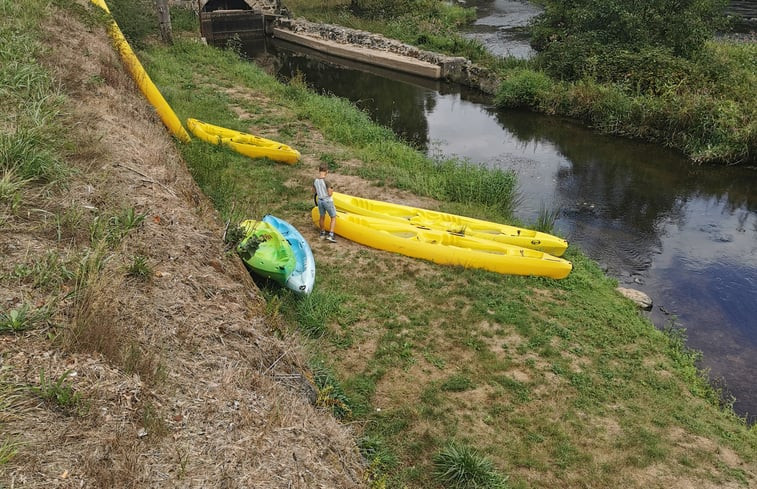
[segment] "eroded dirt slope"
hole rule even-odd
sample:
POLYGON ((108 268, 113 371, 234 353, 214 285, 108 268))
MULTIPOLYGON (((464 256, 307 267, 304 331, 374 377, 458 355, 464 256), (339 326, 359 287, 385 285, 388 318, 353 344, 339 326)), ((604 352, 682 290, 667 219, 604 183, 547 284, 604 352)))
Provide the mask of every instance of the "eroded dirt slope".
POLYGON ((57 304, 50 327, 0 337, 5 381, 18 386, 39 386, 41 379, 64 379, 82 398, 74 410, 63 410, 25 389, 14 400, 13 409, 3 411, 1 430, 18 441, 18 454, 6 467, 4 487, 271 487, 345 488, 361 486, 361 462, 351 431, 311 404, 314 392, 307 378, 299 346, 265 315, 263 300, 238 258, 226 250, 223 241, 224 225, 193 181, 164 127, 123 69, 102 27, 88 27, 58 10, 46 28, 49 51, 44 61, 63 85, 72 150, 67 161, 78 170, 67 189, 26 194, 20 209, 5 221, 1 235, 2 272, 6 277, 19 267, 31 267, 51 250, 60 256, 67 269, 76 272, 82 263, 99 263, 102 268, 86 275, 86 284, 67 282, 61 290, 24 279, 0 282, 0 301, 5 310, 25 304, 57 304), (90 231, 97 220, 120 215, 132 207, 145 220, 122 239, 95 256, 90 231), (148 280, 135 279, 125 272, 136 256, 145 257, 152 273, 148 280))

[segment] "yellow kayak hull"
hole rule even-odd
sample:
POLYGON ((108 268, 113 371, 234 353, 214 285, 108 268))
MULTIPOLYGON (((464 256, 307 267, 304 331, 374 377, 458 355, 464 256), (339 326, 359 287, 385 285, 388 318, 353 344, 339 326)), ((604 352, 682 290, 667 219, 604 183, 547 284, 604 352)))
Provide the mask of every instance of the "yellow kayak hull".
MULTIPOLYGON (((482 269, 504 274, 531 276, 540 276, 558 279, 566 278, 572 270, 572 264, 568 261, 543 252, 511 245, 504 243, 467 236, 460 236, 441 230, 420 228, 409 223, 337 211, 335 233, 349 240, 371 247, 429 261, 440 264, 482 269)), ((310 216, 317 227, 319 219, 318 208, 313 208, 310 216)), ((330 217, 325 215, 326 227, 330 226, 330 217)))
POLYGON ((335 206, 338 210, 350 213, 387 219, 408 223, 417 226, 440 230, 453 234, 459 234, 468 237, 474 237, 541 251, 559 257, 564 253, 568 245, 566 240, 546 233, 472 218, 414 207, 367 199, 334 192, 333 197, 335 206))
POLYGON ((206 123, 190 117, 187 121, 187 126, 192 133, 201 140, 218 145, 224 145, 239 153, 252 158, 265 158, 289 164, 295 164, 300 160, 301 154, 296 150, 285 144, 250 134, 206 123))

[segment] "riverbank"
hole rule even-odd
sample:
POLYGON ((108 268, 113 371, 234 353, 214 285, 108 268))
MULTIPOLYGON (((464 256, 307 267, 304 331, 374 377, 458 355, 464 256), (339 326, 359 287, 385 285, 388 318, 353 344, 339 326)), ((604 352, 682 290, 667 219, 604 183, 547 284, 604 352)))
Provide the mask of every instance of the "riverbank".
MULTIPOLYGON (((338 417, 365 426, 360 443, 378 481, 384 476, 391 486, 429 487, 434 456, 453 442, 491 459, 499 472, 509 476, 514 486, 550 487, 567 478, 569 488, 588 484, 639 487, 676 482, 697 486, 739 485, 739 480, 707 480, 700 468, 718 462, 706 460, 704 445, 695 442, 696 463, 681 448, 696 440, 722 447, 724 440, 710 438, 719 430, 702 429, 727 412, 717 407, 717 394, 706 386, 676 332, 667 337, 641 318, 634 307, 615 293, 614 283, 576 249, 568 251, 576 269, 566 281, 532 280, 440 267, 365 248, 340 239, 336 247, 317 239, 309 215, 308 186, 318 163, 327 162, 338 191, 501 219, 499 211, 467 202, 441 202, 427 197, 444 185, 422 185, 437 171, 342 100, 316 96, 295 80, 284 88, 253 65, 239 65, 235 57, 187 42, 173 49, 157 48, 149 51, 155 76, 175 93, 171 104, 181 113, 190 111, 221 124, 256 132, 297 147, 303 154, 302 165, 292 168, 274 164, 259 164, 192 144, 182 150, 200 185, 229 219, 272 212, 294 223, 312 242, 318 266, 318 281, 313 297, 302 302, 267 283, 260 284, 267 299, 302 334, 312 354, 311 365, 318 374, 326 403, 338 417), (183 88, 190 79, 192 97, 183 88)), ((739 476, 748 486, 755 461, 744 462, 739 476)), ((754 434, 733 417, 736 424, 726 431, 754 434)), ((751 441, 735 451, 745 456, 755 447, 751 441)))
MULTIPOLYGON (((81 162, 85 179, 54 201, 73 204, 49 210, 60 219, 27 218, 49 203, 32 200, 34 187, 4 202, 5 249, 18 250, 1 275, 5 300, 21 282, 30 298, 41 299, 49 290, 82 301, 53 307, 56 327, 41 327, 3 337, 21 376, 8 378, 4 387, 38 386, 37 367, 83 396, 93 409, 71 413, 38 401, 33 390, 24 390, 19 401, 27 416, 3 418, 3 443, 14 433, 21 452, 1 467, 11 479, 36 488, 82 482, 105 487, 127 481, 134 484, 219 486, 230 481, 257 487, 318 486, 439 487, 429 476, 460 453, 488 462, 513 487, 669 487, 749 487, 757 478, 757 433, 723 407, 696 367, 679 336, 657 332, 578 249, 568 249, 575 271, 563 281, 514 277, 435 265, 365 248, 341 239, 335 246, 317 239, 310 217, 309 186, 318 163, 329 163, 337 190, 503 220, 505 211, 490 205, 430 198, 450 191, 446 183, 465 177, 418 154, 342 100, 317 96, 295 81, 285 86, 233 53, 203 46, 195 37, 137 52, 149 73, 182 120, 191 117, 268 136, 301 150, 303 162, 294 167, 244 157, 200 141, 172 146, 161 125, 124 73, 98 20, 84 15, 86 1, 71 10, 53 12, 59 31, 45 36, 54 72, 71 99, 71 125, 83 129, 81 138, 48 145, 62 162, 81 162), (288 219, 311 239, 319 270, 315 293, 304 301, 268 283, 253 284, 221 242, 226 223, 269 212, 288 219), (30 258, 16 240, 45 230, 45 247, 61 257, 71 242, 89 248, 91 223, 113 223, 107 242, 105 268, 90 267, 94 296, 68 292, 80 282, 50 261, 46 267, 30 258), (54 340, 57 333, 100 323, 134 334, 107 355, 54 340), (365 465, 360 465, 346 427, 352 428, 365 465), (91 207, 113 210, 98 220, 91 207), (311 372, 316 391, 303 380, 311 372), (183 164, 203 191, 197 192, 183 164), (73 364, 78 375, 62 375, 73 364), (221 216, 207 207, 206 194, 221 216), (113 470, 98 471, 105 459, 113 470), (372 479, 363 484, 362 466, 372 479), (71 442, 59 443, 63 431, 71 442)), ((50 116, 48 133, 64 121, 50 116)))
MULTIPOLYGON (((725 441, 709 438, 718 431, 699 430, 724 414, 678 337, 660 334, 614 291, 615 284, 575 248, 568 251, 576 269, 566 281, 535 280, 440 267, 365 248, 340 239, 336 246, 317 240, 309 215, 308 184, 319 162, 329 162, 335 188, 357 195, 417 204, 475 215, 491 211, 470 203, 441 203, 423 196, 396 189, 399 180, 405 189, 429 177, 414 154, 340 100, 315 96, 295 82, 283 88, 255 67, 238 65, 235 59, 190 43, 175 48, 151 50, 152 68, 161 84, 177 92, 171 104, 181 113, 193 111, 224 125, 256 131, 301 149, 303 164, 295 168, 255 163, 193 144, 182 150, 197 179, 225 215, 255 216, 271 212, 295 224, 311 240, 319 270, 314 296, 302 302, 269 284, 260 284, 267 299, 302 334, 312 354, 310 366, 320 374, 320 387, 337 417, 365 426, 360 442, 377 480, 385 477, 391 487, 429 487, 434 456, 453 442, 491 459, 500 474, 509 475, 515 486, 552 487, 560 478, 569 477, 568 488, 588 483, 634 487, 653 486, 656 480, 685 480, 705 487, 709 484, 692 470, 680 475, 683 440, 709 440, 720 448, 725 441), (192 73, 192 98, 180 87, 186 83, 172 73, 192 73)), ((695 467, 713 464, 700 444, 695 467)), ((729 483, 719 475, 717 485, 729 483)))

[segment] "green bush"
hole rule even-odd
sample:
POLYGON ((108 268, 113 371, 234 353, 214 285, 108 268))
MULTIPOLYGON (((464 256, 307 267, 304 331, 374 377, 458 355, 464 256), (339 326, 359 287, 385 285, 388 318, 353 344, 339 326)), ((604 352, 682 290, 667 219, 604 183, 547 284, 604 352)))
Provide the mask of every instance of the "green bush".
POLYGON ((691 0, 685 3, 674 0, 638 0, 630 3, 625 0, 575 0, 571 2, 547 0, 545 10, 532 24, 532 44, 539 53, 538 60, 551 75, 571 80, 580 78, 588 61, 596 55, 601 62, 603 57, 624 51, 639 53, 649 49, 658 49, 676 57, 690 58, 702 50, 706 42, 724 22, 725 0, 691 0))
POLYGON ((518 69, 511 72, 501 83, 495 98, 495 103, 500 107, 514 108, 519 107, 530 107, 538 105, 543 95, 551 91, 554 83, 545 73, 528 69, 518 69))
POLYGON ((150 0, 108 0, 108 6, 121 31, 130 44, 133 49, 143 49, 146 44, 146 39, 151 36, 158 35, 159 31, 159 23, 157 11, 154 3, 150 0))

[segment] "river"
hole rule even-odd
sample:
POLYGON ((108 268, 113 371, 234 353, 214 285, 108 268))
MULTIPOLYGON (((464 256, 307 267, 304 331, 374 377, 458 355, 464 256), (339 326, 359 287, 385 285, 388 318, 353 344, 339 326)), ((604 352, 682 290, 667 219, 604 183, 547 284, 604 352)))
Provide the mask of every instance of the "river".
MULTIPOLYGON (((673 324, 686 329, 688 346, 704 353, 700 366, 710 371, 713 381, 735 397, 734 410, 754 422, 757 418, 757 304, 757 168, 734 168, 694 166, 677 153, 655 145, 596 134, 568 121, 523 111, 497 110, 485 94, 463 87, 428 80, 326 56, 287 43, 271 41, 263 51, 250 48, 249 56, 284 80, 299 72, 314 90, 346 98, 426 154, 455 156, 494 168, 510 169, 517 173, 522 200, 516 215, 524 223, 534 222, 542 208, 560 210, 554 229, 600 264, 619 284, 646 292, 656 303, 648 317, 660 329, 673 324)), ((494 0, 503 5, 517 2, 494 0)))

